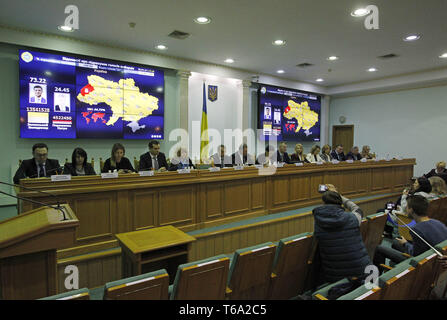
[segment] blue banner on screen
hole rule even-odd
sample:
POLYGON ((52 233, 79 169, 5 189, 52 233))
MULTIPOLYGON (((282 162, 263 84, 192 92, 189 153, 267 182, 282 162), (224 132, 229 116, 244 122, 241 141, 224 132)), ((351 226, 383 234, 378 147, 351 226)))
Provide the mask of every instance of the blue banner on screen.
POLYGON ((73 56, 23 50, 19 50, 20 84, 20 138, 63 138, 158 139, 164 139, 164 71, 150 67, 141 67, 118 62, 95 60, 73 56))
POLYGON ((321 97, 315 94, 289 89, 264 85, 260 85, 259 92, 259 117, 258 128, 263 130, 260 139, 269 140, 274 135, 278 141, 320 141, 320 125, 321 103, 321 97))

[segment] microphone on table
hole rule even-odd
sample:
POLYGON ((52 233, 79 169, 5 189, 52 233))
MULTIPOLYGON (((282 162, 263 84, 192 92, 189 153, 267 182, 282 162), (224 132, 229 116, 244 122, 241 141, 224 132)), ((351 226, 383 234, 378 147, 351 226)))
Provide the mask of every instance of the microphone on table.
POLYGON ((63 221, 70 220, 66 218, 65 213, 62 207, 58 204, 58 206, 55 206, 51 205, 38 201, 22 197, 12 195, 8 193, 1 191, 0 190, 0 194, 3 194, 23 201, 27 201, 35 204, 39 204, 39 205, 57 210, 63 213, 63 217, 62 221, 63 221))
POLYGON ((409 226, 396 215, 394 210, 390 211, 387 213, 392 216, 393 219, 398 220, 406 227, 411 231, 420 239, 430 248, 435 251, 436 254, 441 257, 443 256, 441 253, 432 246, 416 232, 409 226))
MULTIPOLYGON (((64 166, 60 166, 55 168, 47 170, 46 170, 45 174, 46 172, 46 174, 56 171, 57 174, 57 171, 61 169, 62 171, 64 168, 64 166)), ((28 178, 34 178, 38 177, 39 174, 37 173, 33 175, 28 178)), ((25 177, 26 179, 26 176, 25 177)))

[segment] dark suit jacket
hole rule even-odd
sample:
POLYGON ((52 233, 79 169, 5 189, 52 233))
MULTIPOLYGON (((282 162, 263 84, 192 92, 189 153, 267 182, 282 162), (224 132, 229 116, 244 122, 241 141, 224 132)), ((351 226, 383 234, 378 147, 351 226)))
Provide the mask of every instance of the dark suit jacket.
POLYGON ((294 152, 291 156, 291 161, 295 162, 299 162, 308 163, 310 162, 306 159, 306 155, 303 154, 302 156, 302 160, 297 157, 299 156, 295 153, 294 152))
POLYGON ((361 160, 362 158, 361 154, 360 153, 356 155, 355 155, 351 152, 350 152, 346 155, 346 159, 348 160, 352 160, 351 159, 355 161, 357 160, 361 160))
MULTIPOLYGON (((69 174, 73 176, 77 176, 76 169, 72 164, 73 163, 66 163, 64 166, 63 174, 69 174)), ((96 173, 94 169, 91 165, 90 163, 86 163, 85 167, 84 168, 85 175, 96 175, 96 173)))
POLYGON ((343 153, 339 155, 337 154, 335 150, 334 149, 331 153, 331 155, 334 160, 345 161, 346 161, 346 157, 344 153, 343 153))
MULTIPOLYGON (((152 159, 150 153, 151 152, 146 152, 146 153, 140 156, 139 170, 145 171, 153 169, 152 168, 152 159)), ((169 167, 167 163, 166 158, 164 153, 160 152, 157 156, 157 160, 159 165, 159 168, 164 167, 169 170, 169 167)))
POLYGON ((441 173, 437 173, 436 169, 432 169, 430 172, 424 175, 427 179, 433 176, 439 176, 447 174, 447 169, 446 169, 442 172, 441 173))
POLYGON ((276 161, 278 162, 284 162, 288 164, 291 162, 290 159, 290 158, 287 152, 286 151, 283 155, 283 159, 284 157, 283 161, 281 161, 281 158, 280 153, 281 152, 277 151, 276 156, 276 161))
MULTIPOLYGON (((15 184, 19 184, 20 180, 21 179, 29 177, 30 178, 38 178, 38 170, 35 159, 34 159, 23 160, 20 166, 16 172, 13 180, 15 184)), ((62 174, 62 169, 59 164, 58 160, 52 159, 47 159, 45 165, 46 177, 50 177, 51 175, 58 174, 62 174)))
POLYGON ((121 162, 116 164, 116 167, 112 167, 111 164, 111 159, 109 158, 105 161, 104 166, 102 170, 102 173, 106 173, 110 170, 112 171, 116 169, 118 171, 121 169, 130 171, 135 172, 135 170, 132 165, 129 159, 125 157, 124 156, 121 160, 121 162))

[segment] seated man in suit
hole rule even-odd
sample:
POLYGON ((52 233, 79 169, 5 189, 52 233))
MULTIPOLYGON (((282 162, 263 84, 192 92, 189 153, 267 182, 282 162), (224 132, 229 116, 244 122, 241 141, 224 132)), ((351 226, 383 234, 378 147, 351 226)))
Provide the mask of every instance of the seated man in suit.
POLYGON ((266 165, 273 165, 277 160, 277 154, 274 147, 270 145, 267 145, 265 149, 265 153, 259 155, 256 162, 257 164, 266 165))
POLYGON ((290 163, 290 158, 287 152, 287 146, 286 142, 281 142, 279 145, 279 147, 277 153, 277 161, 280 162, 288 164, 290 163))
POLYGON ((356 146, 354 146, 351 150, 346 156, 347 161, 348 160, 352 160, 357 161, 362 159, 362 155, 359 152, 359 148, 356 146))
POLYGON ((23 160, 20 166, 16 172, 13 180, 15 184, 19 184, 20 180, 24 178, 29 178, 50 177, 51 175, 58 174, 62 173, 62 169, 57 160, 52 159, 48 159, 48 148, 46 144, 42 143, 36 143, 32 148, 33 158, 28 160, 23 160))
POLYGON ((246 143, 245 143, 240 146, 238 151, 232 154, 232 164, 235 165, 253 165, 255 164, 255 160, 253 156, 249 154, 248 153, 248 147, 246 143))
POLYGON ((335 151, 334 149, 331 153, 332 158, 339 161, 346 161, 346 157, 344 153, 343 152, 343 146, 340 144, 336 146, 335 151))
POLYGON ((222 168, 225 167, 232 167, 232 164, 231 157, 225 154, 226 152, 226 150, 225 145, 220 145, 218 148, 218 153, 213 154, 210 158, 210 160, 213 160, 215 166, 218 167, 222 168))
POLYGON ((160 144, 157 140, 152 140, 148 142, 149 151, 144 154, 140 156, 139 170, 142 171, 153 170, 151 169, 157 170, 161 172, 168 170, 168 166, 165 155, 164 153, 160 152, 160 144))

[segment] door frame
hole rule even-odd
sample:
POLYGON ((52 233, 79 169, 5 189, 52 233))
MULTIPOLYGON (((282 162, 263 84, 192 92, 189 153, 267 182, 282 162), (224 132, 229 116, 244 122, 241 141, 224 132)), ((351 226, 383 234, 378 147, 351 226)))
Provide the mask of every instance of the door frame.
MULTIPOLYGON (((335 148, 334 142, 335 130, 337 128, 352 128, 352 129, 353 139, 354 137, 355 137, 354 132, 354 125, 333 125, 332 128, 332 138, 331 145, 332 143, 332 148, 335 148)), ((354 142, 354 138, 353 140, 353 144, 354 142)))

